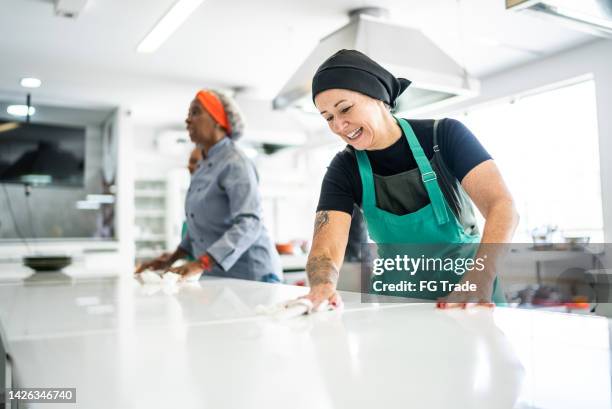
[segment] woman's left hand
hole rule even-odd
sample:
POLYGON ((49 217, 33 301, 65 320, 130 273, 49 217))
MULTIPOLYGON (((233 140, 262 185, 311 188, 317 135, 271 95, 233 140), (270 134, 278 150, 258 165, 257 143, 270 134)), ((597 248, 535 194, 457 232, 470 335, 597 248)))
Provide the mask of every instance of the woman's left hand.
POLYGON ((476 291, 454 291, 438 301, 437 307, 441 309, 452 308, 464 308, 475 306, 479 306, 494 307, 495 305, 492 301, 492 290, 494 278, 484 271, 472 271, 466 273, 458 284, 463 284, 469 282, 470 285, 476 285, 476 291))
POLYGON ((181 275, 181 280, 193 279, 193 280, 197 279, 201 276, 204 271, 200 261, 195 261, 186 263, 180 266, 171 268, 167 271, 181 275))

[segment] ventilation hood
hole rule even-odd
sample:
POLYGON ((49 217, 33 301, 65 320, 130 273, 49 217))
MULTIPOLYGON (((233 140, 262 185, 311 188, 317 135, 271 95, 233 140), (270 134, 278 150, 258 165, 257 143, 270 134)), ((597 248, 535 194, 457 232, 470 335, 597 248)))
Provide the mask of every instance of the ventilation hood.
POLYGON ((447 55, 419 30, 388 22, 386 9, 376 8, 362 8, 349 12, 350 22, 322 39, 273 100, 273 109, 283 109, 289 107, 297 107, 307 111, 316 111, 311 99, 311 80, 317 69, 329 56, 342 49, 354 49, 364 53, 390 71, 397 77, 404 77, 413 82, 398 100, 395 112, 406 114, 416 114, 476 96, 479 91, 479 81, 468 76, 464 68, 447 55))
POLYGON ((612 38, 612 0, 506 0, 506 8, 511 10, 528 12, 543 17, 556 20, 571 28, 599 36, 603 37, 612 38))

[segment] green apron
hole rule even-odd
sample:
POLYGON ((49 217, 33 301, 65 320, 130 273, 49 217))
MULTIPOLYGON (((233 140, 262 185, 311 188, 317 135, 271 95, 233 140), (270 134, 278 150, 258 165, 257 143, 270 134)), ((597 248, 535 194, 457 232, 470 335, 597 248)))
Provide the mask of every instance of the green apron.
MULTIPOLYGON (((187 234, 188 230, 187 222, 185 220, 182 225, 181 235, 181 239, 184 239, 187 234)), ((192 255, 188 254, 186 258, 187 261, 192 262, 190 261, 195 261, 195 259, 192 255)))
MULTIPOLYGON (((395 119, 401 127, 418 166, 424 186, 430 200, 429 204, 412 213, 397 215, 377 207, 373 173, 366 151, 355 150, 362 183, 362 207, 369 234, 372 240, 379 245, 378 256, 382 258, 392 258, 408 249, 414 254, 408 256, 419 257, 422 250, 428 258, 473 258, 478 250, 480 234, 467 234, 449 206, 438 183, 436 174, 433 169, 409 123, 405 119, 395 119)), ((410 278, 415 281, 424 280, 442 280, 458 284, 462 277, 454 272, 444 271, 427 271, 418 273, 410 278)), ((434 300, 448 294, 439 288, 437 291, 411 291, 402 296, 413 298, 434 300)), ((500 303, 506 302, 495 278, 493 289, 493 302, 500 303)), ((391 277, 387 273, 373 278, 389 282, 384 276, 391 277)))

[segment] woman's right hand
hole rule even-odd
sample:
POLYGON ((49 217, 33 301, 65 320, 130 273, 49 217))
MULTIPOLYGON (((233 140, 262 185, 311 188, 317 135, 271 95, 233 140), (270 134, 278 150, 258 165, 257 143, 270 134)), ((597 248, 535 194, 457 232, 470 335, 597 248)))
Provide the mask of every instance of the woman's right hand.
POLYGON ((341 211, 320 211, 316 213, 312 247, 306 265, 306 270, 310 287, 310 293, 300 298, 305 298, 312 302, 313 310, 317 311, 320 305, 325 301, 334 308, 342 307, 342 300, 336 289, 339 273, 347 243, 348 236, 351 220, 351 215, 341 211))
POLYGON ((313 305, 313 310, 317 310, 321 303, 327 301, 329 305, 335 308, 339 308, 343 306, 343 302, 340 295, 336 290, 335 285, 331 283, 324 283, 326 284, 321 284, 311 287, 309 294, 299 298, 305 298, 311 301, 313 305))
POLYGON ((135 269, 135 274, 138 274, 148 269, 153 270, 166 270, 171 266, 173 262, 171 253, 164 253, 151 261, 144 262, 137 266, 136 271, 135 269))

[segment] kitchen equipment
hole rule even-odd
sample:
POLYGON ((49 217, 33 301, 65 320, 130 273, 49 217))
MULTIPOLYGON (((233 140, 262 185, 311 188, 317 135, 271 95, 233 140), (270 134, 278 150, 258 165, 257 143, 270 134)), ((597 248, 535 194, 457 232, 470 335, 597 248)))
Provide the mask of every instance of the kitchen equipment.
POLYGON ((564 242, 567 246, 569 250, 582 250, 590 241, 590 237, 588 236, 565 236, 564 238, 564 242))
POLYGON ((274 109, 299 108, 306 111, 314 111, 311 94, 311 85, 312 77, 320 64, 334 53, 342 49, 353 49, 364 53, 398 77, 405 77, 413 82, 397 101, 397 112, 415 114, 473 98, 479 94, 480 86, 478 79, 469 75, 465 67, 444 51, 420 30, 400 24, 391 20, 389 10, 378 7, 366 7, 349 10, 347 24, 323 37, 302 63, 289 78, 272 102, 274 109))
POLYGON ((533 250, 549 250, 553 248, 553 234, 558 231, 558 226, 546 225, 545 226, 541 226, 532 230, 531 234, 533 242, 533 250))
POLYGON ((294 254, 294 248, 292 243, 276 243, 276 248, 279 254, 294 254))
POLYGON ((37 272, 43 272, 58 271, 72 263, 72 258, 68 256, 25 256, 23 259, 23 264, 28 267, 31 268, 37 272))

